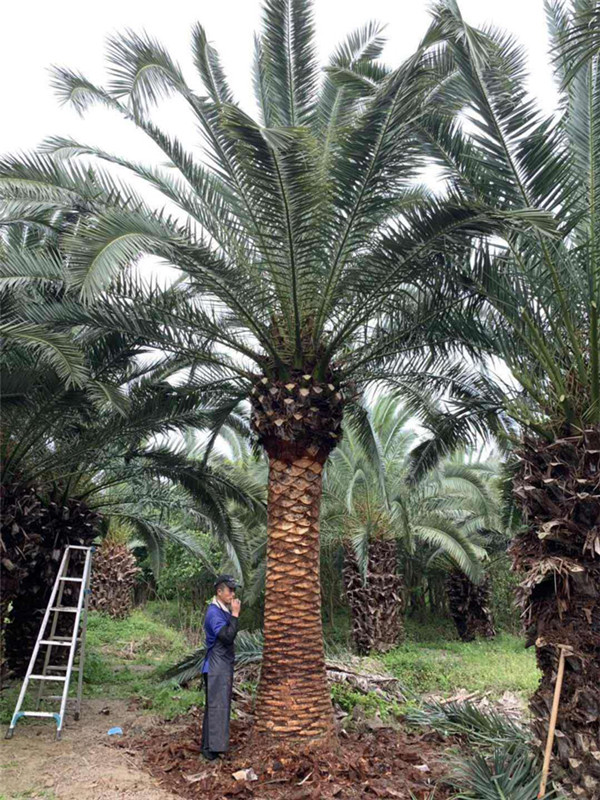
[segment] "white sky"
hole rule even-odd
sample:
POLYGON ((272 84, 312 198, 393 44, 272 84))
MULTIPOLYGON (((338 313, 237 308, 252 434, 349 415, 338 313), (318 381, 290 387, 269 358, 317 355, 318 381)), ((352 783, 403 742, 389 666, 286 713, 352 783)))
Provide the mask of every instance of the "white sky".
MULTIPOLYGON (((22 0, 3 3, 2 18, 3 35, 0 50, 1 97, 0 154, 31 149, 49 135, 63 135, 138 159, 153 158, 153 145, 128 125, 103 109, 93 109, 82 120, 69 108, 60 106, 49 84, 48 67, 53 64, 67 66, 102 84, 104 77, 104 46, 107 35, 129 28, 146 31, 160 40, 182 66, 190 84, 198 86, 190 54, 190 31, 194 22, 201 21, 220 53, 236 96, 248 110, 252 110, 250 68, 252 51, 252 33, 259 27, 261 0, 174 0, 156 4, 143 0, 104 0, 98 3, 84 3, 79 0, 22 0)), ((395 66, 412 51, 427 26, 429 0, 315 0, 315 10, 319 51, 324 62, 335 45, 350 31, 372 18, 387 24, 388 43, 384 56, 388 63, 395 66)), ((555 97, 547 52, 547 33, 542 0, 460 0, 464 17, 474 25, 490 22, 517 35, 530 53, 531 88, 547 111, 553 107, 555 97)), ((167 128, 191 145, 195 139, 189 117, 172 103, 155 121, 168 120, 167 128)))

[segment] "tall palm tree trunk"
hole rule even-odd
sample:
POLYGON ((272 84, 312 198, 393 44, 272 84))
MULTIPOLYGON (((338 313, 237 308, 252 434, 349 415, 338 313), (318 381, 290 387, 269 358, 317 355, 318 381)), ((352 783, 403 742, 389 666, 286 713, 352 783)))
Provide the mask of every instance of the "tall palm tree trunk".
POLYGON ((403 636, 403 627, 402 577, 397 573, 397 546, 395 541, 373 538, 368 545, 368 557, 366 581, 364 579, 354 549, 348 542, 345 547, 345 560, 343 574, 346 593, 351 610, 353 639, 359 655, 368 655, 371 651, 384 652, 394 647, 403 636))
POLYGON ((334 733, 333 710, 326 678, 321 615, 321 597, 319 579, 319 515, 322 487, 322 473, 325 456, 315 448, 303 451, 293 445, 283 446, 269 461, 268 528, 267 572, 264 620, 264 652, 256 706, 258 731, 278 736, 310 740, 326 738, 334 733))
POLYGON ((515 483, 515 493, 529 525, 529 529, 516 538, 510 548, 515 567, 524 575, 516 598, 522 610, 528 645, 536 645, 537 664, 542 672, 542 680, 530 701, 534 730, 542 743, 546 740, 561 644, 568 646, 557 726, 555 770, 577 796, 600 798, 600 427, 595 427, 575 436, 566 436, 551 443, 528 439, 520 452, 521 464, 515 483))

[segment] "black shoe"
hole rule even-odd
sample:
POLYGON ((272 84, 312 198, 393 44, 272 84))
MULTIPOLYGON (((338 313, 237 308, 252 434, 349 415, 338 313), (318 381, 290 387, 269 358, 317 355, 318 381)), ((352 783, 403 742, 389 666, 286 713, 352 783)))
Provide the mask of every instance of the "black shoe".
POLYGON ((209 750, 202 750, 202 754, 204 758, 210 761, 218 760, 220 756, 219 753, 209 750))

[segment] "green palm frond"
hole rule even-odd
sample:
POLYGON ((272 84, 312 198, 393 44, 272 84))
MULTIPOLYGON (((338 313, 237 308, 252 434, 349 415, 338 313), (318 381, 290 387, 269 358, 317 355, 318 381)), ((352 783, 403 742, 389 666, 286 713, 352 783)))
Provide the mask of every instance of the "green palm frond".
MULTIPOLYGON (((491 759, 487 759, 480 754, 462 762, 457 772, 457 781, 461 787, 467 787, 467 794, 460 793, 456 797, 461 800, 476 798, 480 800, 503 800, 514 797, 520 800, 533 800, 540 797, 539 792, 541 777, 541 769, 535 754, 527 750, 516 750, 512 747, 506 747, 495 750, 491 759)), ((542 800, 549 800, 558 796, 553 789, 544 793, 542 800)))
POLYGON ((441 553, 460 569, 473 582, 477 583, 484 577, 480 561, 472 543, 466 534, 450 520, 444 516, 434 513, 418 515, 412 526, 415 537, 441 553))
POLYGON ((418 708, 410 709, 406 715, 406 721, 414 725, 431 727, 445 736, 457 735, 466 737, 471 744, 481 747, 507 747, 511 752, 531 743, 531 736, 527 728, 515 722, 505 715, 493 710, 483 710, 468 701, 447 703, 429 702, 418 708))
MULTIPOLYGON (((200 648, 164 672, 162 676, 163 682, 174 681, 180 685, 184 685, 201 676, 203 664, 206 653, 205 648, 200 648)), ((262 631, 253 632, 240 631, 236 638, 236 665, 241 666, 262 661, 263 643, 262 631)))
POLYGON ((69 335, 51 331, 44 327, 23 321, 7 319, 0 324, 0 336, 4 338, 10 348, 10 342, 19 345, 37 354, 61 376, 67 386, 83 386, 89 377, 85 366, 82 353, 69 335))
POLYGON ((263 7, 263 23, 261 40, 263 55, 264 81, 268 87, 270 102, 270 124, 289 127, 308 125, 314 112, 318 76, 315 50, 312 5, 308 0, 265 0, 263 7))
POLYGON ((195 24, 192 33, 192 40, 194 61, 204 85, 215 103, 233 103, 234 99, 219 59, 217 51, 208 41, 206 33, 201 24, 195 24))
POLYGON ((185 84, 180 68, 172 60, 167 52, 158 42, 147 35, 128 30, 123 34, 113 36, 108 41, 107 54, 111 79, 108 85, 108 93, 118 100, 122 98, 129 99, 135 111, 144 111, 157 104, 159 100, 182 88, 185 84))

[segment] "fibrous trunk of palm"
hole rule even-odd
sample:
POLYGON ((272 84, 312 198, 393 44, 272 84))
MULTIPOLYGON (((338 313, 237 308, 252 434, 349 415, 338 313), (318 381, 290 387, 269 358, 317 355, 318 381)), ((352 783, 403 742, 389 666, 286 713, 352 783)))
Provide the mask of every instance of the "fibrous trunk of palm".
POLYGON ((523 576, 517 595, 527 636, 527 644, 536 646, 537 662, 542 674, 541 683, 530 701, 535 733, 543 744, 546 739, 561 647, 568 647, 558 716, 554 766, 556 776, 567 784, 573 795, 597 800, 600 796, 600 426, 576 435, 565 436, 550 443, 528 438, 519 453, 521 460, 514 491, 529 527, 514 540, 510 548, 514 566, 523 576))
POLYGON ((137 576, 141 570, 138 566, 134 555, 126 544, 109 539, 105 539, 94 555, 89 609, 105 613, 116 619, 122 619, 130 614, 133 606, 133 591, 137 576))
POLYGON ((371 651, 385 652, 393 648, 403 637, 404 627, 403 622, 402 579, 398 572, 396 542, 380 538, 372 538, 368 544, 366 572, 364 578, 354 549, 350 541, 345 544, 343 576, 345 589, 351 613, 353 640, 358 653, 367 656, 371 651))
POLYGON ((319 518, 323 467, 329 453, 341 435, 341 395, 334 385, 315 383, 309 375, 299 375, 285 383, 262 379, 254 389, 252 425, 269 456, 268 539, 264 621, 264 649, 256 705, 256 732, 277 739, 294 739, 306 742, 326 741, 334 735, 333 710, 326 676, 321 615, 319 518))
MULTIPOLYGON (((100 515, 89 509, 85 503, 74 499, 63 500, 56 491, 47 499, 41 497, 41 506, 33 508, 33 518, 30 525, 23 520, 28 535, 35 538, 37 545, 28 552, 24 565, 24 573, 12 598, 12 604, 5 632, 5 655, 9 667, 18 677, 25 674, 66 545, 90 546, 97 533, 100 515)), ((73 615, 59 614, 56 635, 69 635, 72 631, 73 615)), ((77 590, 67 583, 64 588, 61 605, 70 606, 74 604, 77 590)), ((71 574, 81 574, 84 554, 76 551, 71 560, 73 567, 71 574)), ((53 663, 60 663, 67 653, 53 653, 53 663)), ((67 648, 54 648, 61 651, 67 648)))
POLYGON ((5 629, 8 621, 9 607, 16 597, 20 586, 28 572, 27 565, 32 562, 35 553, 43 539, 41 531, 43 508, 34 488, 16 480, 0 486, 0 683, 7 670, 5 655, 5 629))
POLYGON ((450 613, 456 626, 459 637, 463 641, 471 641, 478 637, 487 638, 495 637, 496 633, 490 608, 491 594, 491 581, 490 576, 486 575, 480 584, 475 584, 462 572, 455 570, 448 575, 446 588, 450 613))

